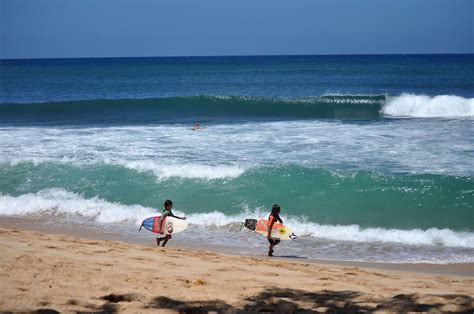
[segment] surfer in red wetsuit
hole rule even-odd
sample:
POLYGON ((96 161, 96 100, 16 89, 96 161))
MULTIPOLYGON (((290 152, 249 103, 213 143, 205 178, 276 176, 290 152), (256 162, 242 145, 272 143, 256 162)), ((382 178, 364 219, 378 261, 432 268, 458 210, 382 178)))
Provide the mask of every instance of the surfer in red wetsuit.
POLYGON ((283 223, 283 222, 279 215, 281 210, 280 206, 276 204, 272 206, 272 210, 268 220, 269 220, 268 225, 268 230, 267 237, 270 244, 269 247, 268 256, 273 256, 273 247, 278 244, 280 243, 280 239, 275 239, 271 237, 271 231, 273 226, 275 222, 283 223))
MULTIPOLYGON (((185 220, 187 218, 183 217, 179 217, 174 215, 172 211, 173 203, 171 200, 166 200, 164 204, 164 209, 162 213, 162 217, 173 217, 179 219, 185 220)), ((163 246, 164 248, 170 238, 171 240, 172 236, 169 234, 162 237, 157 237, 156 242, 157 240, 157 246, 161 246, 160 245, 161 240, 163 240, 162 248, 163 246)), ((162 219, 162 223, 166 220, 162 219)), ((163 229, 163 226, 161 226, 161 229, 163 229)))

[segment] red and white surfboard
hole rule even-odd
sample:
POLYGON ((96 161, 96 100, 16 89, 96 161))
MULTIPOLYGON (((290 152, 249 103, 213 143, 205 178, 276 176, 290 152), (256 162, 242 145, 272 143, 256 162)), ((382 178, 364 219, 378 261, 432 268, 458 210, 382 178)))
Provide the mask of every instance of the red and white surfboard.
MULTIPOLYGON (((274 223, 271 232, 271 237, 275 239, 286 240, 293 240, 297 237, 291 228, 279 223, 274 223)), ((267 237, 269 225, 268 226, 269 221, 265 219, 246 219, 244 225, 246 227, 251 230, 256 232, 266 237, 267 237)))
POLYGON ((168 217, 154 216, 156 217, 151 217, 144 220, 140 228, 142 227, 154 233, 166 235, 177 233, 184 231, 188 227, 187 223, 183 220, 172 217, 168 217))

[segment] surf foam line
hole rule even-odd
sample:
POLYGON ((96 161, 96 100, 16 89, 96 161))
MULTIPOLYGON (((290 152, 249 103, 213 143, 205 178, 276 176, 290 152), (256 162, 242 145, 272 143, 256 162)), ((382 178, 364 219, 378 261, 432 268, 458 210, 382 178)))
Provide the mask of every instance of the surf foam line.
MULTIPOLYGON (((157 210, 152 208, 139 205, 126 205, 107 201, 97 197, 85 198, 79 194, 60 189, 48 189, 33 193, 24 194, 16 197, 8 195, 0 195, 0 215, 7 216, 19 216, 35 214, 53 215, 58 214, 73 214, 92 219, 99 223, 111 223, 130 222, 139 225, 143 219, 158 214, 157 210)), ((282 217, 287 225, 292 227, 298 235, 337 241, 366 242, 375 242, 396 243, 410 245, 437 246, 474 248, 474 233, 455 231, 448 229, 429 228, 425 230, 419 229, 403 230, 397 229, 369 228, 363 229, 356 225, 324 225, 308 221, 301 217, 283 216, 282 217)), ((229 226, 241 223, 247 218, 266 217, 267 212, 262 209, 247 210, 235 215, 228 215, 217 211, 206 213, 194 213, 187 215, 187 222, 197 226, 208 227, 212 226, 227 230, 229 226)), ((176 211, 180 216, 183 212, 176 211)))
POLYGON ((97 222, 102 223, 116 223, 126 221, 132 221, 136 224, 139 225, 143 219, 157 214, 156 210, 138 205, 124 205, 119 203, 109 202, 97 197, 86 199, 82 195, 58 188, 42 190, 36 193, 31 193, 25 194, 15 197, 8 195, 0 195, 0 215, 13 216, 18 216, 34 214, 74 214, 93 219, 97 222))
POLYGON ((202 179, 206 180, 227 179, 237 178, 245 172, 244 168, 237 166, 225 165, 213 166, 198 164, 161 164, 154 162, 143 160, 142 161, 112 162, 112 164, 118 164, 130 169, 142 172, 150 171, 160 180, 166 180, 175 177, 185 179, 202 179))
MULTIPOLYGON (((375 242, 396 243, 412 245, 444 246, 453 247, 474 248, 474 233, 468 232, 460 232, 447 229, 430 228, 426 230, 419 229, 403 230, 398 229, 368 228, 363 229, 357 225, 323 225, 313 222, 309 222, 304 219, 297 217, 286 217, 282 215, 285 224, 289 226, 300 236, 308 236, 316 238, 339 241, 362 242, 375 242)), ((253 213, 247 211, 241 214, 233 216, 228 216, 220 212, 190 214, 188 217, 188 222, 193 224, 205 226, 214 226, 224 228, 229 225, 242 222, 247 218, 263 218, 267 216, 269 212, 256 211, 253 213)))
POLYGON ((214 166, 194 163, 182 164, 161 163, 157 161, 143 160, 132 160, 128 161, 122 160, 113 160, 109 158, 105 158, 100 160, 83 160, 72 158, 64 158, 60 159, 50 158, 40 158, 36 157, 28 158, 4 158, 0 157, 0 165, 5 164, 12 167, 24 165, 28 166, 30 164, 34 166, 49 165, 53 168, 58 164, 66 166, 68 165, 81 167, 82 166, 98 166, 102 165, 122 167, 139 172, 150 172, 160 180, 166 180, 171 178, 190 179, 215 180, 222 179, 231 179, 236 178, 244 174, 247 169, 243 167, 235 165, 216 165, 214 166))

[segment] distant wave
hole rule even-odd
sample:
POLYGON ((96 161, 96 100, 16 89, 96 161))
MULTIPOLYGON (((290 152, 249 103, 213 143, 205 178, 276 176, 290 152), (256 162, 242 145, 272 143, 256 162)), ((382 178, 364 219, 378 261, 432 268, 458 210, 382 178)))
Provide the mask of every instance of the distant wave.
MULTIPOLYGON (((0 195, 0 215, 16 216, 38 214, 72 214, 90 218, 99 223, 116 223, 129 221, 139 225, 143 219, 156 214, 156 209, 137 205, 125 205, 104 200, 96 197, 92 198, 85 198, 78 194, 62 189, 47 189, 38 192, 25 194, 15 197, 8 195, 0 195)), ((309 222, 304 219, 295 216, 289 217, 284 216, 285 222, 293 228, 300 236, 304 236, 341 241, 402 243, 400 244, 474 248, 474 232, 460 232, 447 229, 430 228, 426 230, 418 229, 405 230, 378 228, 361 228, 356 225, 324 225, 313 222, 309 222)), ((235 215, 227 215, 221 212, 193 213, 186 216, 189 223, 200 226, 213 226, 226 229, 230 225, 242 222, 245 218, 262 216, 262 212, 245 212, 235 215)))
POLYGON ((474 117, 474 99, 469 99, 457 96, 443 95, 433 97, 408 94, 393 97, 382 95, 328 95, 297 98, 281 98, 238 96, 197 96, 143 99, 93 100, 20 104, 0 104, 0 121, 76 123, 165 123, 204 120, 265 119, 309 119, 320 118, 329 119, 333 118, 342 119, 376 119, 383 116, 412 117, 416 118, 425 117, 474 117))
POLYGON ((385 101, 385 96, 353 96, 330 95, 326 96, 297 98, 292 99, 280 98, 236 96, 202 96, 138 99, 98 100, 55 102, 24 104, 0 104, 0 121, 16 120, 48 122, 55 121, 67 123, 93 122, 100 123, 129 122, 173 122, 203 120, 261 119, 279 119, 334 118, 379 118, 381 108, 385 101))
POLYGON ((427 118, 430 117, 443 117, 447 118, 460 117, 474 117, 474 98, 469 98, 469 99, 457 96, 443 95, 433 97, 427 96, 408 94, 404 94, 397 97, 389 97, 385 106, 383 107, 382 112, 387 115, 402 117, 427 118))

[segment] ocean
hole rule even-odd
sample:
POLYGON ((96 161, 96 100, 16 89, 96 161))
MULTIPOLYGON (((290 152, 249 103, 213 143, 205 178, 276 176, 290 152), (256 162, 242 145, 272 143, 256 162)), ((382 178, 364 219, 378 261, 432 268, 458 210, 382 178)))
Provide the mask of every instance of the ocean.
POLYGON ((54 224, 73 223, 142 238, 144 243, 152 243, 151 234, 136 232, 142 220, 161 211, 165 199, 173 200, 176 213, 186 215, 191 227, 171 240, 204 244, 244 254, 264 254, 268 246, 265 238, 239 228, 245 218, 267 217, 272 204, 282 206, 282 219, 301 237, 275 247, 275 254, 317 259, 401 263, 473 263, 474 257, 474 55, 345 55, 341 56, 281 56, 46 59, 38 60, 0 60, 0 216, 39 217, 54 224), (190 130, 198 120, 205 127, 199 131, 190 130))

